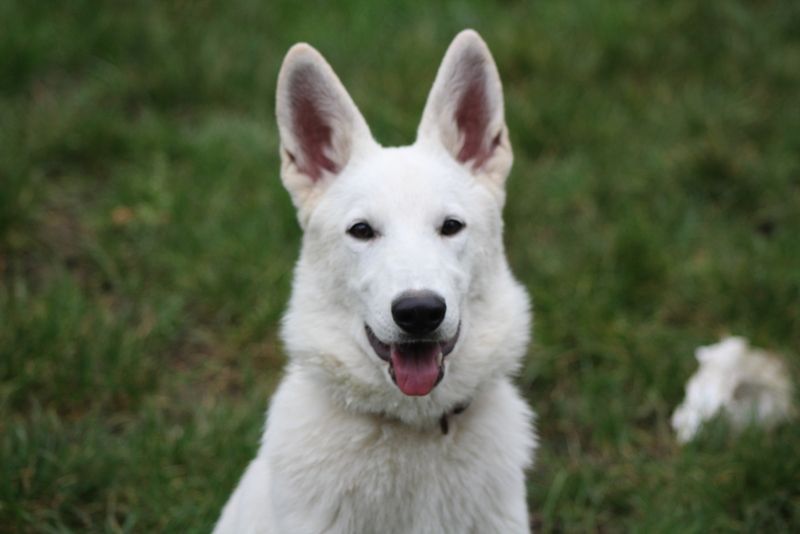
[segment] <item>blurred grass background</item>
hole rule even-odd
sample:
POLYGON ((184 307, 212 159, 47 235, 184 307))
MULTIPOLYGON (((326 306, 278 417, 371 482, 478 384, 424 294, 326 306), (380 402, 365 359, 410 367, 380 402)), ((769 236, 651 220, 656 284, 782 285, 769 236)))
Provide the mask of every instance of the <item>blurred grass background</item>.
POLYGON ((487 39, 503 76, 509 125, 516 156, 506 213, 508 250, 514 270, 535 296, 535 339, 519 382, 539 415, 540 453, 528 484, 534 523, 543 531, 774 532, 800 530, 800 429, 793 423, 768 434, 752 430, 737 438, 718 421, 695 443, 679 449, 667 421, 695 367, 693 348, 731 332, 749 337, 759 346, 785 353, 797 378, 800 329, 800 3, 792 1, 644 1, 432 2, 351 0, 343 3, 239 0, 114 2, 6 0, 0 4, 0 354, 0 532, 207 532, 256 448, 267 400, 285 361, 275 334, 301 237, 289 200, 278 180, 277 132, 273 116, 275 78, 282 56, 293 42, 309 41, 326 54, 383 144, 410 143, 444 48, 459 29, 474 27, 487 39))

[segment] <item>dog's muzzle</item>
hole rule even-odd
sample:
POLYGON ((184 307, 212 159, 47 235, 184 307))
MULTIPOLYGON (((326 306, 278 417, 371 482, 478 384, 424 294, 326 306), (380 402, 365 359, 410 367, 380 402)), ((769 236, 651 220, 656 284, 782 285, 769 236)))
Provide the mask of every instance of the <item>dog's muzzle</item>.
POLYGON ((389 364, 389 373, 395 383, 404 394, 411 396, 423 396, 429 394, 442 379, 444 375, 444 358, 453 351, 458 340, 460 332, 460 323, 457 331, 451 339, 443 341, 429 341, 425 340, 395 343, 386 343, 378 339, 370 327, 365 325, 366 336, 371 346, 377 355, 389 364))

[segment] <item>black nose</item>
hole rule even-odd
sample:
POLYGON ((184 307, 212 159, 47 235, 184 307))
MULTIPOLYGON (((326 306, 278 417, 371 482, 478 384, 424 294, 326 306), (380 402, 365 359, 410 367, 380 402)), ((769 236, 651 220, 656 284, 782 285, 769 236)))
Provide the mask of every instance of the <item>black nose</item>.
POLYGON ((406 332, 413 335, 423 335, 434 331, 441 323, 445 317, 446 307, 444 299, 435 293, 428 291, 405 293, 392 302, 392 315, 396 324, 406 332))

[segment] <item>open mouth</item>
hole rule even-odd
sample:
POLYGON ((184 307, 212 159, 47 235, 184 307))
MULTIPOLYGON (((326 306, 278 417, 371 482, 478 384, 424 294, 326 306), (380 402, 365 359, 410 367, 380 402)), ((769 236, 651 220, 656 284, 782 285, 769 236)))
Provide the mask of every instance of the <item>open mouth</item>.
POLYGON ((365 325, 366 334, 370 344, 378 356, 389 363, 389 373, 395 383, 404 394, 411 396, 425 396, 440 382, 444 375, 444 359, 454 348, 460 334, 460 324, 456 333, 451 339, 443 341, 431 341, 425 340, 397 343, 385 343, 378 339, 370 327, 365 325))

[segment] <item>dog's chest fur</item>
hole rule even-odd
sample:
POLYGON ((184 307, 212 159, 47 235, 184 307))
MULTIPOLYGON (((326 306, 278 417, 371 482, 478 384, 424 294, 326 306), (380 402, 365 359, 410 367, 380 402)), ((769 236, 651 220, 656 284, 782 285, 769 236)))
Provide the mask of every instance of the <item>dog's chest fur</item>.
MULTIPOLYGON (((449 417, 449 433, 443 434, 437 420, 423 428, 416 428, 376 415, 357 415, 332 405, 323 393, 298 375, 288 377, 273 401, 273 409, 261 456, 267 458, 273 487, 281 487, 281 495, 271 495, 275 508, 281 510, 281 523, 274 523, 274 532, 320 532, 445 533, 488 532, 497 527, 496 517, 490 526, 483 523, 483 518, 506 508, 509 488, 522 484, 520 466, 527 463, 533 444, 529 423, 531 413, 509 384, 500 381, 481 391, 465 412, 449 417), (318 511, 312 525, 307 510, 312 507, 318 511)), ((514 524, 509 517, 510 532, 514 524)))

